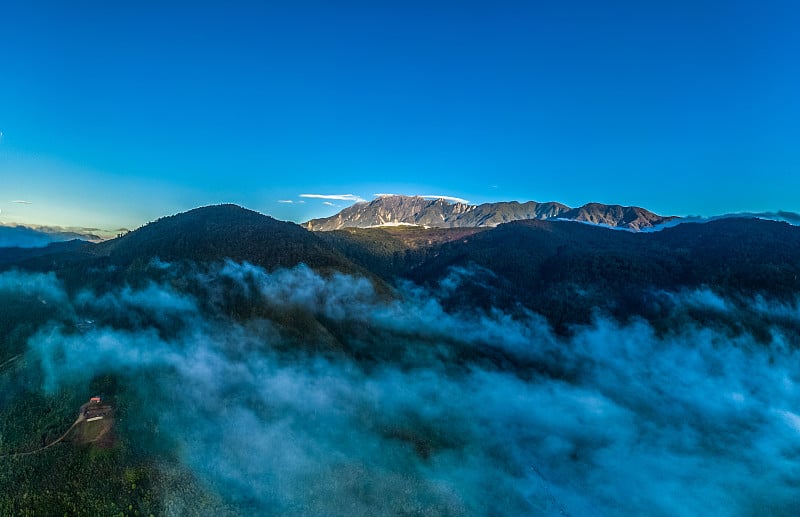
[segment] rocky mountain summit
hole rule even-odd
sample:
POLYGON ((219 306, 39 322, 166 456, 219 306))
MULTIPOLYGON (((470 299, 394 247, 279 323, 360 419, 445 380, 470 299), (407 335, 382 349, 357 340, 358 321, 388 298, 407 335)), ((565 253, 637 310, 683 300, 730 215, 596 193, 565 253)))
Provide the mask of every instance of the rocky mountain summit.
POLYGON ((591 203, 575 208, 556 202, 540 202, 531 201, 520 203, 516 201, 489 203, 474 205, 458 202, 452 203, 442 198, 430 199, 417 196, 380 196, 369 202, 357 203, 328 218, 314 219, 302 224, 305 228, 315 231, 327 231, 353 227, 362 228, 381 226, 397 226, 408 225, 436 228, 494 227, 503 223, 520 220, 566 219, 637 231, 662 224, 676 218, 660 216, 642 208, 591 203))

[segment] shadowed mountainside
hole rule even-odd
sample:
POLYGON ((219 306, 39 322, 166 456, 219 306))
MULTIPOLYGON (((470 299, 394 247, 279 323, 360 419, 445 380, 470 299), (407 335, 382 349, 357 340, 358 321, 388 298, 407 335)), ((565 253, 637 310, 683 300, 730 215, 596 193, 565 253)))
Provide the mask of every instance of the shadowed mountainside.
POLYGON ((236 261, 248 261, 266 268, 290 267, 302 262, 314 268, 351 269, 350 262, 328 245, 296 224, 277 220, 259 213, 234 205, 217 205, 195 209, 187 212, 162 218, 120 238, 101 243, 93 248, 95 255, 109 257, 115 265, 129 265, 136 259, 157 257, 163 261, 190 260, 202 262, 229 259, 236 261))
POLYGON ((556 327, 589 321, 594 311, 608 311, 619 317, 641 316, 658 319, 660 310, 653 300, 654 293, 710 286, 716 291, 731 296, 749 296, 761 294, 788 299, 800 290, 800 228, 784 223, 754 219, 725 219, 706 223, 688 223, 651 233, 630 233, 566 221, 519 221, 464 235, 444 237, 455 230, 383 229, 351 229, 320 234, 354 261, 392 281, 398 278, 407 278, 424 285, 434 286, 444 281, 456 270, 466 271, 459 289, 451 297, 452 306, 501 307, 508 309, 518 305, 543 314, 556 327), (404 234, 412 236, 415 244, 404 247, 404 234), (438 239, 419 239, 427 232, 440 235, 438 239))

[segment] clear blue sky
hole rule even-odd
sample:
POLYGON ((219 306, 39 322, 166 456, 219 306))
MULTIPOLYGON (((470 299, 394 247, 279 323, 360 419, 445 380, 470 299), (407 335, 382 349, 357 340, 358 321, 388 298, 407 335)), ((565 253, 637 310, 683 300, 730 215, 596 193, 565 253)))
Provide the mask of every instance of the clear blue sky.
MULTIPOLYGON (((800 209, 800 8, 795 1, 426 1, 290 2, 59 2, 16 2, 2 6, 0 21, 0 221, 131 228, 155 218, 205 204, 232 201, 283 219, 300 221, 339 210, 319 198, 300 198, 301 194, 349 194, 369 199, 376 193, 439 194, 465 198, 474 203, 498 200, 558 201, 574 206, 592 201, 639 205, 661 213, 710 215, 734 211, 800 209)), ((344 207, 349 201, 326 200, 344 207)))

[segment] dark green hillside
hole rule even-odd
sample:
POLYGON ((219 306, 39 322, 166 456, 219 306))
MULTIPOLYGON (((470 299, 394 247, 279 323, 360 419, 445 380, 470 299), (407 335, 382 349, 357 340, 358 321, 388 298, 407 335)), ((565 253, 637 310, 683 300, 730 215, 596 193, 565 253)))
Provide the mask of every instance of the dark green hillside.
POLYGON ((446 243, 457 241, 467 243, 475 234, 487 231, 487 228, 436 228, 426 229, 419 227, 400 227, 368 228, 354 228, 314 233, 339 250, 351 260, 387 280, 402 276, 436 256, 438 248, 446 243))
POLYGON ((756 219, 730 218, 701 224, 687 223, 653 233, 635 233, 566 221, 516 221, 488 230, 455 235, 459 230, 394 229, 353 229, 320 233, 324 238, 352 260, 390 281, 405 278, 434 287, 457 268, 467 268, 475 273, 463 276, 459 287, 447 300, 452 308, 501 307, 507 311, 522 306, 543 314, 558 328, 575 323, 586 323, 597 309, 622 317, 641 316, 658 319, 663 307, 653 301, 654 293, 709 287, 720 295, 744 299, 759 295, 789 299, 800 290, 800 228, 784 223, 756 219))
POLYGON ((459 268, 471 271, 445 301, 452 308, 500 307, 506 311, 524 307, 546 316, 557 328, 588 321, 596 309, 621 317, 640 316, 658 318, 662 309, 653 299, 653 293, 707 287, 721 295, 744 299, 760 294, 787 300, 800 290, 800 228, 783 223, 756 219, 734 218, 702 223, 686 223, 654 233, 635 233, 566 221, 525 220, 504 224, 492 229, 464 228, 438 229, 408 228, 356 228, 327 232, 310 232, 292 223, 283 222, 234 205, 217 205, 162 218, 120 238, 99 244, 65 243, 32 250, 7 249, 0 251, 0 268, 18 267, 38 271, 55 271, 70 289, 90 286, 101 289, 105 283, 134 282, 155 273, 149 266, 155 258, 168 262, 217 263, 226 259, 255 264, 269 270, 304 263, 321 272, 338 271, 396 283, 404 279, 434 287, 459 268))
POLYGON ((238 262, 249 262, 269 270, 297 265, 303 263, 320 272, 336 271, 375 278, 369 270, 355 264, 318 236, 292 223, 281 221, 235 205, 217 205, 199 208, 183 213, 159 219, 121 237, 98 244, 75 242, 54 244, 45 248, 27 249, 8 248, 0 250, 0 269, 19 268, 30 271, 54 271, 66 284, 70 290, 86 287, 102 288, 106 283, 135 282, 147 277, 148 267, 155 258, 167 263, 182 261, 198 264, 218 263, 228 259, 238 262))
POLYGON ((50 243, 46 246, 37 248, 22 248, 16 247, 4 248, 0 248, 0 270, 10 265, 28 261, 37 261, 44 264, 48 261, 58 260, 59 257, 76 254, 86 249, 91 249, 92 244, 81 240, 71 240, 72 241, 50 243))
POLYGON ((295 224, 281 221, 235 205, 218 205, 199 208, 176 215, 162 218, 120 238, 97 245, 93 251, 99 256, 108 256, 114 265, 129 266, 135 261, 157 257, 163 261, 189 260, 199 262, 211 262, 226 259, 237 261, 248 261, 268 269, 280 267, 290 267, 302 262, 316 269, 333 269, 346 272, 353 271, 353 265, 343 256, 314 235, 295 224))
POLYGON ((736 218, 719 220, 703 224, 687 223, 653 234, 651 239, 666 252, 677 257, 683 256, 688 263, 685 281, 690 284, 702 283, 719 287, 732 294, 762 293, 783 298, 794 296, 800 291, 800 228, 787 223, 747 218, 736 218))

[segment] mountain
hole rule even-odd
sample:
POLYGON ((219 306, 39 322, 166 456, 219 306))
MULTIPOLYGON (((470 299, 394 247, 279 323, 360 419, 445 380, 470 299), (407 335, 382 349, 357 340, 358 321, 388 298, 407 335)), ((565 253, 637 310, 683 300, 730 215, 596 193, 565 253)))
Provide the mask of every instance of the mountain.
POLYGON ((580 207, 568 210, 559 214, 558 218, 612 227, 617 227, 637 231, 647 228, 651 228, 675 219, 677 217, 663 217, 639 207, 615 205, 606 205, 598 203, 590 203, 580 207))
MULTIPOLYGON (((578 224, 574 221, 529 219, 491 226, 460 228, 425 228, 421 226, 389 226, 313 232, 231 204, 205 207, 160 219, 118 238, 97 244, 79 242, 28 250, 14 249, 0 250, 0 267, 55 272, 70 289, 88 283, 95 287, 144 280, 153 274, 154 259, 172 263, 217 264, 227 260, 252 263, 269 271, 304 264, 317 271, 346 273, 367 278, 382 292, 408 281, 434 289, 449 283, 454 272, 462 277, 459 286, 446 300, 455 308, 496 307, 510 311, 531 310, 542 315, 561 331, 576 323, 586 323, 597 310, 623 317, 662 318, 649 301, 654 292, 672 292, 709 286, 731 298, 761 295, 785 299, 800 291, 800 228, 786 223, 747 218, 728 218, 702 223, 684 223, 656 232, 616 231, 601 225, 615 223, 637 229, 659 220, 642 209, 593 204, 561 212, 579 220, 598 224, 578 224)), ((383 201, 399 208, 430 207, 441 212, 447 208, 454 219, 460 214, 489 213, 489 207, 448 204, 442 200, 395 197, 383 201)))
POLYGON ((34 259, 42 260, 42 257, 52 257, 64 254, 71 255, 77 253, 86 248, 87 242, 77 239, 60 242, 51 242, 45 246, 35 247, 0 247, 0 267, 5 264, 15 264, 34 259))
POLYGON ((561 218, 639 231, 671 220, 675 217, 663 217, 638 207, 629 207, 592 203, 576 208, 553 202, 540 203, 533 201, 522 203, 514 201, 471 205, 458 202, 451 203, 441 198, 432 200, 416 196, 393 196, 379 196, 374 201, 357 203, 330 217, 307 221, 303 226, 312 231, 328 231, 351 227, 361 227, 411 225, 438 228, 493 227, 503 223, 520 220, 561 218))
POLYGON ((234 205, 228 204, 197 208, 181 214, 164 217, 114 239, 97 243, 77 241, 33 249, 0 248, 0 269, 19 268, 31 271, 56 271, 68 288, 79 288, 88 285, 99 287, 127 282, 138 283, 152 273, 154 261, 173 263, 217 264, 227 260, 251 263, 267 270, 293 267, 302 263, 319 272, 339 272, 363 276, 372 280, 382 289, 381 281, 369 271, 355 264, 329 243, 294 223, 286 222, 234 205))
MULTIPOLYGON (((641 209, 592 204, 560 213, 591 224, 580 224, 563 218, 519 220, 494 226, 435 228, 402 225, 315 232, 233 205, 209 206, 162 218, 118 238, 98 243, 71 241, 35 248, 0 248, 0 270, 51 271, 74 293, 87 288, 102 292, 120 285, 142 285, 159 278, 159 261, 186 266, 183 270, 212 269, 224 261, 247 262, 269 271, 293 268, 301 264, 326 275, 336 272, 366 278, 383 296, 411 282, 434 292, 449 292, 441 298, 448 310, 498 309, 516 314, 531 311, 540 314, 556 331, 568 333, 573 325, 589 323, 597 311, 620 319, 642 318, 659 328, 669 329, 669 294, 704 288, 741 303, 761 297, 793 304, 800 287, 800 226, 755 218, 724 218, 703 222, 685 222, 653 232, 618 231, 603 226, 615 222, 638 230, 658 221, 641 209)), ((398 207, 433 207, 438 210, 449 207, 452 216, 492 212, 488 206, 452 205, 441 200, 427 201, 420 198, 395 198, 382 200, 398 207)), ((742 328, 759 321, 736 320, 742 328)), ((704 324, 709 314, 699 313, 698 324, 704 324)), ((529 204, 508 204, 522 211, 529 204)))
POLYGON ((84 229, 37 226, 23 226, 19 225, 13 226, 0 224, 0 248, 37 248, 44 247, 53 242, 60 242, 73 240, 98 241, 103 239, 89 230, 84 229))
POLYGON ((187 260, 205 262, 225 260, 247 261, 269 269, 294 266, 302 262, 313 268, 351 271, 353 265, 331 246, 294 223, 286 222, 231 204, 197 208, 184 213, 161 218, 121 237, 98 244, 93 248, 96 255, 109 257, 116 265, 129 265, 135 260, 149 260, 156 257, 163 261, 187 260))
POLYGON ((459 279, 459 288, 448 298, 453 307, 499 307, 512 312, 517 306, 542 314, 556 329, 563 330, 576 323, 588 323, 595 312, 611 313, 620 318, 637 316, 659 321, 663 304, 653 302, 654 293, 674 292, 711 286, 717 292, 733 298, 759 295, 791 301, 800 288, 800 228, 786 223, 748 218, 727 218, 703 223, 685 223, 657 232, 630 232, 561 220, 524 220, 481 229, 351 228, 318 234, 347 257, 392 283, 404 278, 432 288, 452 283, 454 273, 459 279))

